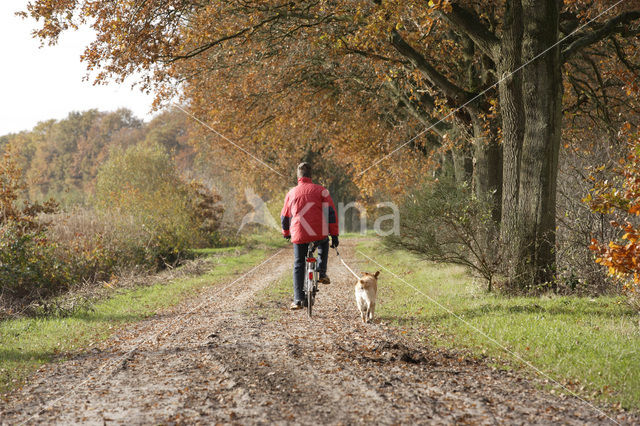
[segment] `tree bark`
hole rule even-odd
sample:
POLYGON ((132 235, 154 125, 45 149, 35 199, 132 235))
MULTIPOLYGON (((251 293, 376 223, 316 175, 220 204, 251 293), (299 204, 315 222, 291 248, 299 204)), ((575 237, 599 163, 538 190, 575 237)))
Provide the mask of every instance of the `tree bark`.
MULTIPOLYGON (((475 194, 478 199, 491 205, 492 220, 495 225, 491 228, 496 231, 501 219, 502 169, 502 154, 500 146, 497 140, 491 136, 487 136, 478 120, 474 120, 474 142, 473 147, 474 151, 473 164, 473 189, 475 194)), ((497 234, 491 235, 491 239, 498 238, 497 234)))
POLYGON ((559 39, 559 9, 562 5, 556 0, 522 0, 524 30, 522 46, 522 58, 526 65, 522 70, 522 86, 525 126, 520 165, 517 218, 518 225, 516 242, 518 246, 515 255, 516 265, 509 278, 518 282, 521 288, 528 289, 553 281, 555 269, 555 209, 558 157, 561 135, 561 112, 562 90, 561 59, 559 46, 552 47, 559 39))
POLYGON ((473 171, 473 159, 471 154, 466 147, 461 147, 451 151, 452 152, 454 171, 455 182, 460 185, 466 184, 470 185, 473 171))
MULTIPOLYGON (((522 73, 518 70, 522 63, 522 50, 523 26, 522 7, 521 0, 508 0, 506 4, 504 30, 501 38, 500 59, 497 63, 498 75, 500 79, 499 87, 500 107, 502 122, 503 144, 503 179, 502 200, 501 239, 506 253, 517 253, 519 245, 519 231, 518 208, 521 158, 524 135, 525 123, 522 88, 522 73)), ((516 279, 518 259, 514 256, 507 256, 505 260, 506 273, 511 283, 516 279)))

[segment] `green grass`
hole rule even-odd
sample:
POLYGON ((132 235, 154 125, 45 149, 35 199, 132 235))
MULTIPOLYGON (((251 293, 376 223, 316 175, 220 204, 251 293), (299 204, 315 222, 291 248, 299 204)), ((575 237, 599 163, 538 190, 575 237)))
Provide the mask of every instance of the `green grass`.
POLYGON ((339 237, 341 239, 339 240, 348 239, 359 239, 364 238, 368 236, 373 236, 376 234, 371 234, 369 231, 364 234, 357 232, 344 232, 346 233, 341 233, 339 237))
POLYGON ((246 239, 245 245, 249 247, 257 247, 280 248, 287 247, 291 243, 284 239, 281 232, 274 230, 270 229, 270 230, 252 234, 246 239))
POLYGON ((223 255, 215 257, 213 269, 201 276, 178 279, 165 284, 120 291, 108 298, 93 305, 91 309, 77 312, 67 317, 44 317, 7 320, 0 322, 0 394, 21 383, 23 379, 43 364, 55 359, 63 359, 69 355, 80 352, 89 345, 107 338, 118 328, 128 323, 136 322, 153 315, 160 310, 175 305, 187 297, 195 294, 205 287, 227 280, 233 276, 247 270, 265 257, 267 253, 264 249, 254 249, 241 254, 234 250, 220 250, 215 249, 206 253, 223 255))
POLYGON ((258 248, 262 249, 267 248, 281 248, 285 247, 290 243, 283 238, 281 233, 270 229, 244 236, 237 241, 243 245, 236 245, 227 247, 207 248, 192 249, 191 252, 198 256, 206 256, 219 255, 243 249, 254 249, 258 248))
MULTIPOLYGON (((474 285, 464 269, 458 266, 442 265, 421 261, 412 255, 401 251, 382 251, 377 241, 360 242, 359 249, 475 327, 582 396, 600 398, 609 403, 618 403, 627 408, 640 409, 640 332, 639 315, 620 297, 506 297, 487 293, 474 285)), ((469 326, 383 270, 381 274, 378 314, 381 319, 403 327, 433 344, 459 349, 464 348, 478 355, 483 354, 499 358, 512 366, 521 367, 521 363, 469 326)), ((364 264, 364 270, 373 271, 380 268, 373 264, 364 264)))
POLYGON ((243 248, 242 246, 229 246, 231 247, 211 248, 206 248, 192 249, 191 252, 199 256, 205 256, 218 255, 233 252, 243 248))
POLYGON ((291 272, 287 271, 282 277, 259 292, 255 297, 258 315, 266 316, 269 320, 276 320, 282 317, 283 310, 289 309, 289 304, 292 299, 293 284, 291 272))

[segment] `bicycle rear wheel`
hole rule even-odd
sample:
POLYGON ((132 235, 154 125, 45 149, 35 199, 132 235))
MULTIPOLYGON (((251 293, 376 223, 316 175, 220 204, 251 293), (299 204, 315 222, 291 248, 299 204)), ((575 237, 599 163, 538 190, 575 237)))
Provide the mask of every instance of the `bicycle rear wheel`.
POLYGON ((314 301, 313 282, 307 278, 306 281, 307 306, 307 313, 310 318, 312 317, 312 310, 314 301))

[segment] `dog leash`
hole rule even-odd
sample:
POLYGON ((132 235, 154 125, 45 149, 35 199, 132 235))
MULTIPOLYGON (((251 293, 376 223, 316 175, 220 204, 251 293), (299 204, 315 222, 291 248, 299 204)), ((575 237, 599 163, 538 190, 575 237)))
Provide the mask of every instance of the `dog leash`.
POLYGON ((360 278, 346 263, 342 258, 340 255, 338 250, 337 247, 334 247, 336 251, 337 256, 342 263, 351 274, 359 280, 360 278))

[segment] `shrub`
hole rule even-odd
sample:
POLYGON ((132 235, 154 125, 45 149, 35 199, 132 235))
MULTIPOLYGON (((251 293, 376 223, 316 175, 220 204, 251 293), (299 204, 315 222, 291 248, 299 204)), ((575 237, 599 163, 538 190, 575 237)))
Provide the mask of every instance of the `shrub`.
POLYGON ((564 144, 559 161, 556 212, 557 227, 556 236, 556 293, 590 295, 619 294, 621 285, 606 274, 606 270, 594 262, 594 255, 590 248, 591 240, 595 235, 599 241, 609 241, 617 238, 616 230, 610 226, 606 215, 591 209, 589 204, 582 201, 590 194, 594 180, 601 181, 616 179, 614 170, 618 165, 617 159, 626 155, 627 150, 622 135, 614 137, 608 132, 604 135, 595 130, 587 135, 577 135, 580 129, 579 125, 566 129, 568 134, 563 137, 564 144))
POLYGON ((219 245, 225 239, 219 233, 224 210, 220 203, 222 198, 200 182, 196 181, 191 181, 188 188, 190 209, 192 218, 197 227, 198 232, 204 240, 204 245, 215 246, 219 245))
POLYGON ((592 192, 585 200, 594 211, 607 216, 610 220, 611 227, 617 231, 617 237, 609 241, 599 241, 593 237, 591 248, 597 255, 596 262, 606 267, 609 275, 623 284, 624 289, 638 307, 640 307, 640 162, 640 139, 636 139, 629 149, 629 154, 621 160, 614 179, 600 181, 594 178, 595 184, 592 192))
POLYGON ((72 275, 70 264, 55 256, 56 245, 49 242, 42 231, 25 231, 21 224, 13 221, 3 223, 0 227, 0 293, 6 294, 14 298, 31 299, 43 297, 58 293, 67 289, 71 281, 72 275))
POLYGON ((102 212, 130 218, 144 232, 146 253, 154 258, 159 265, 169 262, 175 262, 192 248, 209 244, 220 221, 222 210, 217 204, 219 200, 216 195, 198 183, 187 184, 180 177, 171 159, 160 145, 139 144, 126 150, 113 150, 109 161, 99 170, 96 188, 96 205, 102 212))
POLYGON ((69 271, 65 263, 52 256, 55 246, 49 242, 45 234, 47 223, 37 219, 41 213, 51 213, 57 210, 56 202, 50 201, 43 204, 20 201, 25 188, 22 172, 12 157, 12 150, 6 150, 0 161, 0 294, 8 294, 14 297, 37 297, 47 295, 66 288, 69 280, 69 271))
POLYGON ((58 210, 58 206, 56 202, 52 200, 47 201, 44 203, 30 203, 21 199, 26 186, 23 178, 22 171, 12 157, 12 151, 7 149, 0 160, 0 226, 11 221, 20 230, 27 232, 32 232, 37 231, 43 228, 43 224, 38 219, 39 213, 50 213, 58 210))
POLYGON ((501 252, 495 225, 491 217, 491 206, 475 198, 467 186, 457 184, 449 180, 436 180, 415 191, 408 196, 400 208, 401 216, 400 234, 385 237, 385 246, 392 248, 401 248, 415 253, 431 261, 459 264, 469 268, 485 280, 489 291, 491 291, 495 275, 499 272, 501 265, 501 252))
POLYGON ((77 281, 96 281, 107 280, 124 269, 130 269, 140 266, 152 268, 156 266, 156 256, 154 251, 150 250, 152 237, 146 228, 132 217, 128 217, 109 212, 103 212, 90 209, 77 208, 70 212, 50 215, 46 218, 50 223, 47 232, 48 240, 56 242, 55 256, 73 263, 73 275, 77 281))

